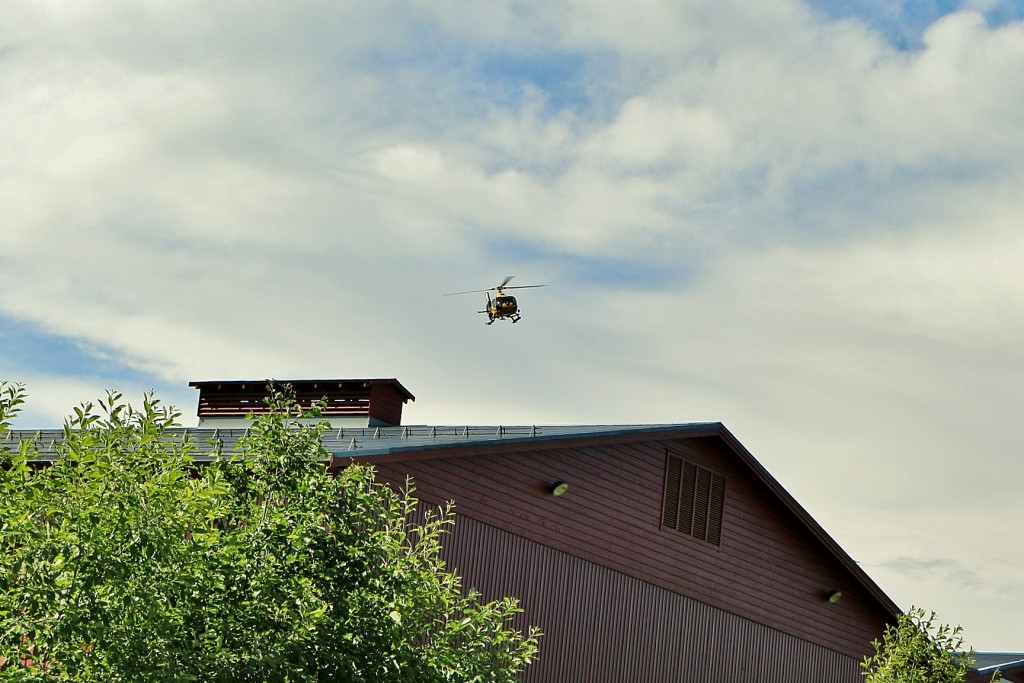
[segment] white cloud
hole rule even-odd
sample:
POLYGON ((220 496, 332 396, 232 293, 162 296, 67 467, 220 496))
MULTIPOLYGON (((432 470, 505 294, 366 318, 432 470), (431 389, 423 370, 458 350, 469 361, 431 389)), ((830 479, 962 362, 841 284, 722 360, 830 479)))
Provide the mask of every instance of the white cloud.
POLYGON ((681 165, 715 168, 732 150, 730 130, 709 109, 687 107, 676 102, 666 103, 652 101, 648 98, 639 96, 625 102, 617 119, 605 129, 600 131, 585 145, 597 159, 587 161, 622 166, 625 172, 649 172, 681 165))

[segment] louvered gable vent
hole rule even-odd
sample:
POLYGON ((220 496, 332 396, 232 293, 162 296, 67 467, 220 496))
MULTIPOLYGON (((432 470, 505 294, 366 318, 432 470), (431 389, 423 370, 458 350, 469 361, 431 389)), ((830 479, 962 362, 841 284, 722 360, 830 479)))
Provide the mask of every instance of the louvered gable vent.
POLYGON ((721 541, 721 532, 725 493, 725 477, 686 460, 673 453, 667 453, 665 491, 663 507, 663 525, 704 541, 719 545, 721 541))

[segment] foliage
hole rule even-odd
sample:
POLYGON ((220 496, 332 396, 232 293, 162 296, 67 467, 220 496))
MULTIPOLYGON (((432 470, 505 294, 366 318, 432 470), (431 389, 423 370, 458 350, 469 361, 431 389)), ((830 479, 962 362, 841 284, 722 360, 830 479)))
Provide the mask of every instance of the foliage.
MULTIPOLYGON (((410 485, 400 492, 375 482, 372 468, 353 465, 332 476, 319 438, 324 426, 309 426, 287 392, 272 393, 272 414, 255 418, 239 450, 202 465, 193 460, 193 444, 179 433, 168 433, 179 415, 149 394, 137 410, 113 392, 97 404, 85 403, 66 421, 53 465, 35 469, 29 464, 40 445, 28 441, 0 456, 0 681, 315 681, 406 683, 511 681, 535 656, 539 632, 513 627, 520 608, 513 598, 485 603, 475 591, 462 591, 458 576, 446 570, 438 551, 453 522, 451 507, 431 513, 418 510, 410 485)), ((0 438, 26 396, 21 386, 0 382, 0 438)))
POLYGON ((865 658, 862 664, 867 683, 962 683, 974 662, 973 650, 963 651, 962 628, 935 623, 935 613, 926 613, 923 609, 913 608, 906 613, 899 615, 896 623, 888 626, 881 641, 873 641, 875 654, 865 658))

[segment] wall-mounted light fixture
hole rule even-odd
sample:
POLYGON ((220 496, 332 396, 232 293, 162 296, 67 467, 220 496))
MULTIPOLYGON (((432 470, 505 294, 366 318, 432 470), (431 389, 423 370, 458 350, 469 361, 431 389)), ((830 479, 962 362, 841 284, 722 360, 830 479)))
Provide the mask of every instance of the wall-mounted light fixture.
POLYGON ((842 592, 836 589, 832 589, 825 594, 826 601, 830 604, 834 604, 838 602, 842 597, 842 592))
POLYGON ((561 496, 567 492, 569 488, 569 484, 567 482, 559 480, 551 484, 549 488, 549 492, 551 495, 556 497, 561 496))

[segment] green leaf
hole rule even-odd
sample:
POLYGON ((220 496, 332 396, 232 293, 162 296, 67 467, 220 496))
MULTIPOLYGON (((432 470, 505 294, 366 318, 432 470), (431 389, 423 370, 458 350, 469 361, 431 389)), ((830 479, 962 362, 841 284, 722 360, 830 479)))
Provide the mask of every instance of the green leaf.
MULTIPOLYGON (((271 413, 254 419, 238 450, 197 468, 187 444, 165 436, 179 415, 150 395, 135 409, 116 392, 72 410, 55 464, 37 472, 26 464, 36 445, 22 442, 0 472, 0 576, 14 577, 0 583, 0 657, 17 662, 31 646, 33 661, 45 663, 53 680, 97 681, 336 680, 406 683, 413 681, 513 681, 536 655, 540 633, 510 627, 520 609, 513 599, 484 604, 476 592, 463 593, 457 576, 447 571, 439 554, 455 520, 451 506, 428 516, 421 525, 409 522, 417 508, 411 481, 402 492, 376 483, 372 469, 355 464, 336 476, 327 471, 320 436, 324 427, 298 421, 311 413, 296 405, 286 386, 271 391, 271 413)), ((18 411, 24 391, 0 381, 0 427, 18 411)), ((22 680, 40 680, 40 670, 23 669, 22 680)), ((0 665, 0 680, 11 670, 0 665)))

